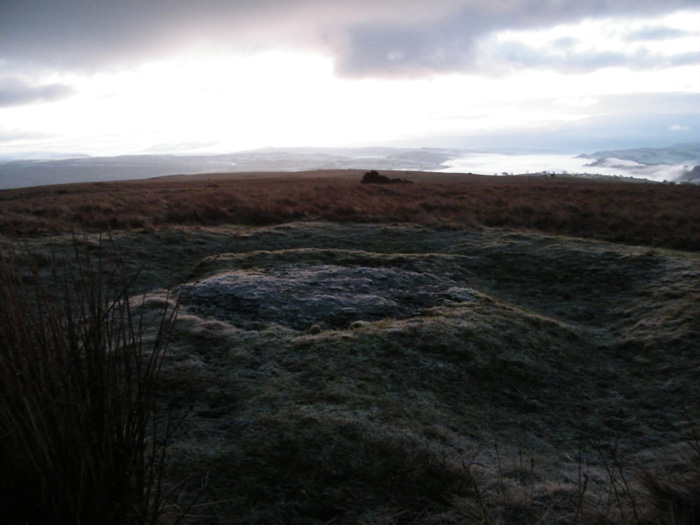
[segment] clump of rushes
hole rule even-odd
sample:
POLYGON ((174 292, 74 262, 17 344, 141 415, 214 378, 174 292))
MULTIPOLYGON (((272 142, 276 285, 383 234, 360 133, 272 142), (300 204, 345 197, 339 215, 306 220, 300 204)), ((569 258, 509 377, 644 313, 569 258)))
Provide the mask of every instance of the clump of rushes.
POLYGON ((692 525, 700 523, 700 470, 696 463, 694 472, 684 478, 673 480, 666 480, 649 471, 643 471, 641 478, 642 484, 647 490, 652 508, 653 523, 673 525, 692 525))
POLYGON ((41 277, 38 270, 24 267, 18 261, 32 258, 0 255, 0 522, 7 524, 155 524, 165 511, 161 478, 164 462, 163 434, 168 428, 154 415, 155 388, 176 308, 163 310, 156 338, 145 338, 143 320, 132 311, 128 295, 129 281, 122 267, 109 255, 93 256, 76 241, 75 260, 64 261, 60 279, 41 277))

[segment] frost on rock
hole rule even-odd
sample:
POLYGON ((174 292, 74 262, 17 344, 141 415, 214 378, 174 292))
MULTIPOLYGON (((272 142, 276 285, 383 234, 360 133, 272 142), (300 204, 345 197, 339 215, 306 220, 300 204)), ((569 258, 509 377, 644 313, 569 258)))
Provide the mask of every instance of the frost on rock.
POLYGON ((425 309, 451 302, 463 302, 476 300, 472 292, 449 279, 429 274, 398 268, 354 266, 350 267, 333 265, 293 266, 252 271, 228 271, 205 279, 193 285, 184 296, 183 304, 193 313, 213 317, 247 329, 258 329, 271 324, 283 325, 296 330, 304 330, 314 325, 333 328, 345 328, 355 321, 373 321, 385 318, 406 318, 418 315, 425 309))

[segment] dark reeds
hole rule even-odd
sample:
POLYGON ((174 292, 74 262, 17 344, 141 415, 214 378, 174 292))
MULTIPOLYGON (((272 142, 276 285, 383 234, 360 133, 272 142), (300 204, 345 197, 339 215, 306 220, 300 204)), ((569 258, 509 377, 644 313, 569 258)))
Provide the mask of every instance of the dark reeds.
POLYGON ((62 261, 64 269, 56 282, 34 268, 22 267, 20 260, 32 260, 28 256, 0 255, 0 522, 7 524, 155 524, 164 508, 160 477, 164 459, 157 418, 154 413, 155 387, 175 310, 164 310, 154 341, 144 339, 144 325, 132 309, 128 295, 129 281, 120 265, 76 248, 81 244, 76 242, 75 260, 62 261))

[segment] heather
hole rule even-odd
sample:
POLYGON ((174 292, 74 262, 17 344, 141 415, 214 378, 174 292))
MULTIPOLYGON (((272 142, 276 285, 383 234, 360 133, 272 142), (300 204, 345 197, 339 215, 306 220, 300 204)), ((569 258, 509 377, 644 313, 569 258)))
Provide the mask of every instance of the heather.
POLYGON ((590 180, 565 177, 494 177, 442 174, 398 173, 407 180, 415 180, 414 184, 383 185, 361 184, 362 172, 305 172, 284 177, 270 178, 234 175, 164 178, 133 182, 85 184, 0 191, 0 229, 5 233, 51 233, 74 228, 91 230, 149 228, 180 225, 279 224, 292 220, 348 222, 391 222, 513 228, 627 243, 691 250, 700 248, 700 188, 696 186, 590 180))

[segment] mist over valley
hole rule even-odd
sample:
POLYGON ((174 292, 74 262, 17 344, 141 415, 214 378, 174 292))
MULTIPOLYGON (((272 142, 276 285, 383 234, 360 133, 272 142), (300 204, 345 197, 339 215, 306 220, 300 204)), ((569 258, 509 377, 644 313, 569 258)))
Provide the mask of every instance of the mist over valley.
POLYGON ((513 152, 477 151, 454 148, 391 148, 387 147, 347 148, 269 148, 225 154, 205 155, 131 155, 108 157, 91 157, 83 154, 35 153, 0 156, 0 188, 14 188, 55 184, 142 179, 171 175, 187 175, 213 173, 294 172, 313 170, 356 169, 396 171, 415 171, 482 174, 486 175, 519 174, 564 174, 586 176, 611 176, 673 182, 699 182, 690 172, 693 166, 700 165, 700 144, 690 143, 667 147, 595 152, 577 155, 544 153, 528 151, 513 152))

